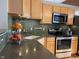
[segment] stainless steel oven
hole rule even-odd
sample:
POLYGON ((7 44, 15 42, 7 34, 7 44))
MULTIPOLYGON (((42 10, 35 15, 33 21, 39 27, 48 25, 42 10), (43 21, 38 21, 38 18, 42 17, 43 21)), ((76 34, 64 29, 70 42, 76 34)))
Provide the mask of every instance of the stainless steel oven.
POLYGON ((57 37, 56 40, 56 56, 59 58, 67 57, 71 56, 71 41, 72 37, 57 37))

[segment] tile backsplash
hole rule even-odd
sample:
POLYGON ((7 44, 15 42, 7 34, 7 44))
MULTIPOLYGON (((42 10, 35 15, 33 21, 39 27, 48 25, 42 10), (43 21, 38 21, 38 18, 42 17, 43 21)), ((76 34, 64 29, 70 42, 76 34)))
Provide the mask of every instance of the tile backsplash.
MULTIPOLYGON (((27 19, 18 19, 19 21, 23 26, 23 32, 29 35, 42 35, 43 33, 43 35, 48 33, 48 28, 52 26, 50 24, 44 25, 46 24, 40 24, 40 21, 39 20, 27 19)), ((17 21, 17 18, 13 18, 9 17, 9 25, 11 25, 17 21)), ((10 28, 9 27, 9 29, 10 29, 10 28)))
POLYGON ((48 33, 48 31, 47 31, 50 26, 51 25, 46 25, 40 24, 40 21, 36 20, 32 20, 22 19, 24 20, 20 20, 21 24, 24 26, 24 30, 27 31, 25 32, 33 35, 42 35, 43 33, 43 35, 48 33))
MULTIPOLYGON (((16 19, 20 20, 19 21, 23 26, 23 33, 30 35, 47 35, 48 33, 48 29, 51 28, 60 28, 60 27, 64 29, 67 29, 69 27, 65 24, 40 24, 40 21, 31 19, 25 19, 11 18, 13 17, 9 16, 9 20, 8 23, 9 29, 11 29, 10 26, 18 20, 16 19)), ((73 30, 73 34, 78 35, 79 35, 79 26, 76 26, 77 29, 74 28, 74 25, 72 25, 71 29, 73 30)))

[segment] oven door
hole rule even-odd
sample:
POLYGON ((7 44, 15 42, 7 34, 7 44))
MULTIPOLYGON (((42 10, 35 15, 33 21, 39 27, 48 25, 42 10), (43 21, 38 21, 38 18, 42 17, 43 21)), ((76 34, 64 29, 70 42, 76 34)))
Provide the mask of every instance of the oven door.
POLYGON ((57 38, 56 43, 56 52, 66 52, 71 51, 71 37, 66 37, 68 38, 64 37, 62 38, 57 38))

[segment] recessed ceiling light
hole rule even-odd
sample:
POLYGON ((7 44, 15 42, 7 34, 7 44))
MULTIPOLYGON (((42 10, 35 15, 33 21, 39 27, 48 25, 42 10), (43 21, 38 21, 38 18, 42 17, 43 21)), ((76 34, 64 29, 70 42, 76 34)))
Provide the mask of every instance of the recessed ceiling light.
POLYGON ((43 0, 46 1, 56 3, 61 3, 67 0, 43 0))

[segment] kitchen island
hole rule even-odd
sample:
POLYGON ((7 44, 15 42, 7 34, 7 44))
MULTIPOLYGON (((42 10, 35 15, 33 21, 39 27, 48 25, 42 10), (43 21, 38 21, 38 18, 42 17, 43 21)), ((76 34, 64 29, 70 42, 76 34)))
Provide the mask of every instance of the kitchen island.
POLYGON ((27 39, 23 40, 22 44, 21 42, 21 45, 16 44, 18 43, 14 44, 16 43, 10 43, 10 41, 2 51, 0 54, 0 58, 1 57, 5 59, 58 59, 50 52, 42 45, 37 41, 39 39, 38 37, 37 39, 37 40, 36 40, 32 39, 34 40, 29 40, 27 39))

